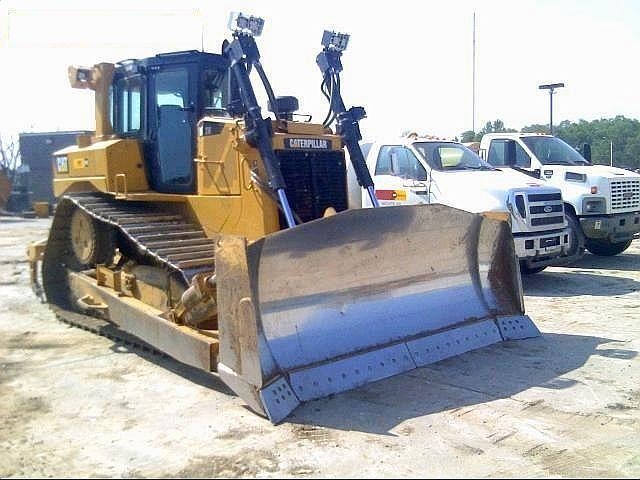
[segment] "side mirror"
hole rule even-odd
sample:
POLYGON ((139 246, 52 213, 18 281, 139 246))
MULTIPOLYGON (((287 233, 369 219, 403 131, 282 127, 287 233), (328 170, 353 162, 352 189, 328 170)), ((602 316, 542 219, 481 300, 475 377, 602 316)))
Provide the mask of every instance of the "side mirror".
POLYGON ((390 157, 390 161, 391 173, 394 175, 399 175, 399 169, 400 171, 399 163, 398 154, 395 150, 391 152, 390 157))
POLYGON ((510 166, 516 165, 516 145, 515 141, 511 140, 507 140, 505 143, 505 165, 510 166))
POLYGON ((583 145, 582 152, 582 156, 589 162, 591 162, 591 147, 589 143, 584 143, 583 145))

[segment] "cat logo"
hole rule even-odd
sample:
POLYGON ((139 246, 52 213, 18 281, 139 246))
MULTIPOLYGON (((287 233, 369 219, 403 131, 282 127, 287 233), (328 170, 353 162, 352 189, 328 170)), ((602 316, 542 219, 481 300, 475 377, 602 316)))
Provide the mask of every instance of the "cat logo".
POLYGON ((289 149, 308 150, 331 150, 332 146, 331 141, 326 139, 312 138, 285 138, 285 148, 289 149))

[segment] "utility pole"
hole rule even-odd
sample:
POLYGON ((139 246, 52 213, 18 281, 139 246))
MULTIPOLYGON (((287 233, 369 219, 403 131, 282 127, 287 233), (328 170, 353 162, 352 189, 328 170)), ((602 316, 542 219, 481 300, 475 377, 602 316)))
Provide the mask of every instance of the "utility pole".
POLYGON ((549 126, 550 134, 553 135, 553 93, 556 88, 560 88, 565 86, 564 83, 556 83, 550 84, 539 85, 539 89, 544 89, 549 90, 550 100, 550 117, 549 126))
POLYGON ((606 137, 602 137, 602 139, 608 141, 610 144, 610 166, 613 166, 613 142, 610 138, 606 137))
POLYGON ((473 47, 472 54, 473 58, 472 63, 472 109, 472 130, 475 136, 475 107, 476 77, 476 39, 475 16, 475 10, 473 13, 473 47))

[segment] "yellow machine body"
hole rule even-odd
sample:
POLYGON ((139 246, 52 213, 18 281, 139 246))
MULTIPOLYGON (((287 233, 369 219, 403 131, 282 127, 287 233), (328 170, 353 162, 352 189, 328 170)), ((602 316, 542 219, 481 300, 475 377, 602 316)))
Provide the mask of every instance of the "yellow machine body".
MULTIPOLYGON (((194 195, 163 194, 150 190, 146 169, 139 142, 131 139, 117 139, 103 140, 93 143, 84 136, 79 136, 78 145, 70 146, 54 153, 54 195, 58 197, 66 193, 89 191, 104 192, 119 198, 139 201, 184 202, 192 219, 196 220, 210 236, 222 233, 241 235, 253 240, 280 229, 277 204, 255 182, 256 175, 264 177, 264 168, 258 150, 248 145, 243 136, 243 123, 229 119, 215 119, 217 124, 225 124, 221 132, 214 135, 207 135, 205 125, 213 119, 205 118, 199 122, 197 142, 197 155, 194 159, 197 189, 194 195)), ((328 132, 319 124, 303 124, 286 122, 273 122, 274 131, 273 144, 274 149, 284 149, 285 140, 302 136, 311 139, 322 139, 330 142, 335 152, 342 152, 341 137, 328 132)))

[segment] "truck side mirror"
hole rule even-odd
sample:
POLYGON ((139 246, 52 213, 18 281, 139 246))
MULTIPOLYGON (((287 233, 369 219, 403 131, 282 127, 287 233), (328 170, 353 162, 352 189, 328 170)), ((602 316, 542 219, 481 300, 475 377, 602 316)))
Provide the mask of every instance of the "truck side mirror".
POLYGON ((399 160, 399 156, 397 152, 398 151, 393 150, 390 155, 390 169, 392 174, 395 175, 399 175, 400 169, 399 160))
POLYGON ((507 140, 505 143, 505 165, 511 167, 516 165, 516 145, 515 141, 511 140, 507 140))
POLYGON ((582 156, 589 162, 591 162, 591 147, 589 143, 584 143, 583 145, 582 152, 582 156))

